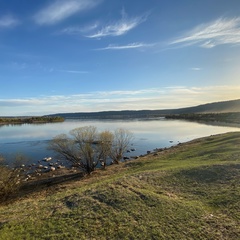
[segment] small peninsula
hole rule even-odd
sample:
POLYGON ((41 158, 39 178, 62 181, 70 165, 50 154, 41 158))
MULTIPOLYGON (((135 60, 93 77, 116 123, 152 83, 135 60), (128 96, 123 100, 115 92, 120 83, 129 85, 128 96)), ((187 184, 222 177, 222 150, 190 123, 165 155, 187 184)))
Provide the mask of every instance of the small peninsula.
POLYGON ((24 124, 39 123, 37 124, 44 123, 62 122, 63 122, 65 118, 58 116, 35 116, 33 117, 1 117, 0 120, 0 125, 17 124, 24 124))

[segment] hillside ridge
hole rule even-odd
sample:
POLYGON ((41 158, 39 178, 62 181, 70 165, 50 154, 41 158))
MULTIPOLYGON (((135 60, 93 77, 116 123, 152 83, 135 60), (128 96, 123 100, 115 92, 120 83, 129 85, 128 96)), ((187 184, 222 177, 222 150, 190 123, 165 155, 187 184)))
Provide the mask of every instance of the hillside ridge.
POLYGON ((111 111, 89 112, 85 112, 63 113, 59 113, 48 115, 49 116, 58 116, 66 118, 74 118, 89 119, 98 118, 102 119, 127 118, 144 118, 159 117, 163 117, 169 114, 176 114, 199 113, 219 113, 236 112, 240 112, 240 99, 236 99, 238 100, 233 100, 217 102, 209 103, 196 106, 176 109, 149 110, 131 110, 111 111))

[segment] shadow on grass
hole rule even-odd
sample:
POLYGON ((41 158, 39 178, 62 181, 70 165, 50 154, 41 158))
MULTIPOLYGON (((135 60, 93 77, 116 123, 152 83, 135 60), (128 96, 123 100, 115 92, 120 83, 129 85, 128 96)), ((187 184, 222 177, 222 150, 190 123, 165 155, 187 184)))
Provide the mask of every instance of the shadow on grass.
POLYGON ((226 165, 219 165, 207 166, 185 170, 180 171, 169 176, 169 180, 170 184, 175 183, 174 189, 184 196, 193 199, 199 200, 205 202, 209 206, 217 209, 225 214, 228 213, 234 218, 240 218, 239 212, 240 210, 240 187, 239 189, 240 181, 240 164, 230 164, 226 165))
POLYGON ((221 165, 205 166, 200 168, 196 168, 187 170, 184 170, 178 173, 177 174, 177 175, 181 175, 181 177, 187 178, 190 180, 200 183, 205 183, 224 182, 229 181, 233 179, 237 176, 240 175, 240 164, 233 164, 229 165, 221 165))
POLYGON ((17 191, 10 195, 4 201, 0 201, 0 204, 7 204, 11 203, 19 198, 24 197, 31 193, 40 191, 49 187, 58 185, 59 184, 66 182, 74 181, 82 179, 85 175, 83 172, 79 172, 79 173, 68 174, 59 176, 51 177, 43 179, 33 181, 24 183, 17 191))

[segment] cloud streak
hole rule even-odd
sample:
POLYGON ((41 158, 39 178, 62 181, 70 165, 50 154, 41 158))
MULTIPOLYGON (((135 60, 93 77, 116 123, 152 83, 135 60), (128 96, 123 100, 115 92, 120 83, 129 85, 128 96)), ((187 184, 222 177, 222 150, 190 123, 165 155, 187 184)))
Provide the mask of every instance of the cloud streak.
POLYGON ((100 38, 110 36, 117 37, 115 36, 120 36, 125 34, 131 30, 135 28, 140 24, 147 20, 147 15, 129 18, 123 10, 122 13, 122 18, 119 20, 115 22, 113 22, 104 26, 100 29, 99 29, 95 32, 86 36, 86 37, 91 38, 100 38))
POLYGON ((122 45, 118 45, 110 44, 109 46, 102 48, 96 49, 99 50, 119 50, 134 49, 153 47, 154 45, 154 44, 138 43, 130 43, 132 44, 122 45))
POLYGON ((171 42, 170 41, 170 45, 174 45, 179 44, 183 47, 194 45, 197 45, 203 48, 212 48, 216 46, 225 44, 234 45, 240 43, 240 17, 235 18, 220 18, 212 22, 206 24, 202 24, 196 27, 182 36, 171 42))
POLYGON ((87 71, 73 70, 58 70, 56 71, 65 73, 78 74, 85 74, 90 72, 87 71))
POLYGON ((61 34, 77 35, 81 34, 95 30, 99 25, 97 22, 95 23, 94 23, 90 25, 88 25, 84 27, 73 26, 65 28, 58 33, 61 34))
POLYGON ((19 24, 20 24, 20 21, 14 17, 10 15, 6 15, 1 17, 0 18, 0 29, 3 28, 9 28, 14 27, 19 24))
POLYGON ((57 0, 52 3, 45 8, 39 11, 34 17, 35 22, 40 25, 53 25, 66 19, 70 17, 78 12, 90 9, 94 7, 100 3, 100 0, 57 0))
POLYGON ((198 71, 203 70, 201 68, 197 67, 193 67, 190 69, 194 71, 198 71))

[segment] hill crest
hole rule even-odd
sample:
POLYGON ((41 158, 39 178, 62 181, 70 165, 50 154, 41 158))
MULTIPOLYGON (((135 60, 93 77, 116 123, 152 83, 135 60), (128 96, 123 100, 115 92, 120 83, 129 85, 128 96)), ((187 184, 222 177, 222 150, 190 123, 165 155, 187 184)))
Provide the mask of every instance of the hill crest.
POLYGON ((240 112, 240 99, 236 99, 238 100, 233 100, 217 102, 209 103, 196 106, 176 109, 151 110, 132 110, 112 111, 90 112, 86 112, 64 113, 60 113, 48 115, 49 116, 58 116, 66 118, 70 118, 93 119, 97 118, 98 119, 106 119, 139 118, 163 117, 169 114, 176 114, 199 113, 219 113, 236 112, 240 112))

